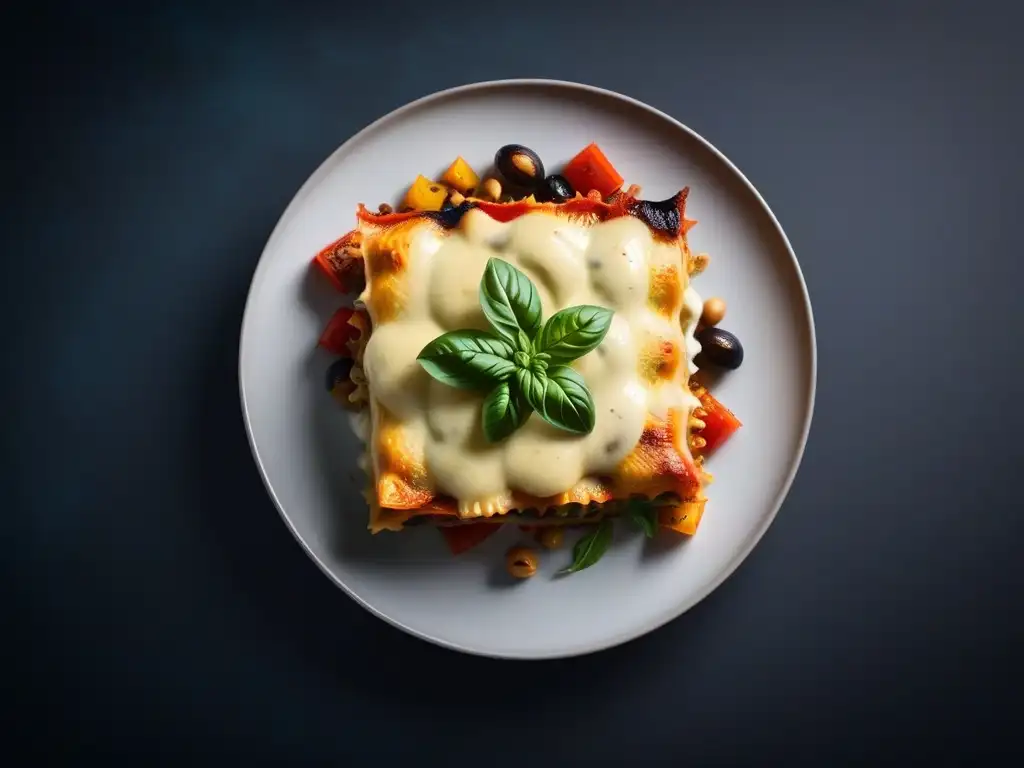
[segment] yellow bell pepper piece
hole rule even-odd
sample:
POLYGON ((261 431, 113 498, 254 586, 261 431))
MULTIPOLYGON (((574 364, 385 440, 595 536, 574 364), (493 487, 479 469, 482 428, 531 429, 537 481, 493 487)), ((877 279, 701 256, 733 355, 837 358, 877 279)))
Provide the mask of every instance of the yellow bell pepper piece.
POLYGON ((661 527, 668 528, 680 533, 691 536, 695 534, 704 511, 706 499, 699 499, 692 501, 684 502, 676 506, 663 508, 659 512, 659 520, 661 527))
POLYGON ((451 187, 463 194, 479 184, 480 179, 476 173, 463 157, 459 156, 449 167, 442 176, 441 181, 451 187))
POLYGON ((423 175, 418 175, 405 196, 403 207, 409 207, 415 210, 424 211, 436 211, 440 210, 447 195, 447 189, 444 184, 432 181, 423 175))

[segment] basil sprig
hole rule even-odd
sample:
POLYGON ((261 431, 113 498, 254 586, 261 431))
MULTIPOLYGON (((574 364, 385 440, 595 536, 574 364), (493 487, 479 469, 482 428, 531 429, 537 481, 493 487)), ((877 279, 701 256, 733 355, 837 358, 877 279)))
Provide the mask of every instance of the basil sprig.
POLYGON ((540 298, 534 285, 524 273, 502 259, 490 258, 478 289, 480 304, 494 331, 460 330, 448 332, 427 344, 417 357, 420 364, 434 379, 453 387, 488 391, 482 406, 483 431, 488 442, 502 441, 520 427, 534 411, 550 425, 577 434, 589 434, 595 426, 595 405, 582 376, 567 364, 594 350, 605 339, 614 312, 602 307, 582 304, 559 311, 542 324, 540 298))

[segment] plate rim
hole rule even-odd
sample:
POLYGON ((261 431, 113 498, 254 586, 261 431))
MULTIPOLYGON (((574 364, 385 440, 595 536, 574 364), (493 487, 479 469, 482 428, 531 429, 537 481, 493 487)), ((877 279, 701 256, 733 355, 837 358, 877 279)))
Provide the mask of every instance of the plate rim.
POLYGON ((366 125, 334 149, 305 180, 279 217, 260 254, 250 280, 239 331, 238 380, 241 410, 248 443, 265 489, 286 526, 306 554, 331 581, 359 605, 377 617, 407 634, 449 650, 489 658, 516 660, 543 660, 584 656, 626 644, 661 628, 694 608, 725 582, 749 556, 774 522, 790 490, 803 460, 815 408, 817 381, 817 346, 814 316, 806 281, 792 245, 781 224, 763 196, 735 164, 710 141, 671 115, 640 100, 613 90, 581 82, 546 78, 509 78, 466 83, 432 92, 401 105, 366 125), (709 584, 692 598, 664 616, 619 634, 575 648, 517 654, 513 652, 490 651, 443 638, 412 627, 378 609, 357 594, 330 570, 305 541, 284 509, 271 484, 254 438, 246 395, 243 365, 246 355, 246 331, 253 302, 254 288, 268 267, 265 258, 280 237, 297 208, 320 182, 337 157, 353 144, 383 125, 434 101, 474 92, 522 87, 570 89, 620 101, 660 118, 698 142, 728 168, 753 196, 768 218, 780 238, 793 265, 807 317, 810 364, 807 399, 808 405, 797 448, 784 482, 771 507, 771 511, 709 584))

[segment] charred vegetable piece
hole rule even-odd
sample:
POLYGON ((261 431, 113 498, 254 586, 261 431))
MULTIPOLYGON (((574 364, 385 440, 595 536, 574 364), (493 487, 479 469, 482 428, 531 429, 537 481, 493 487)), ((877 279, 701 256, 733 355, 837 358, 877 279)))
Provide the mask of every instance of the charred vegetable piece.
POLYGON ((694 360, 699 367, 704 367, 708 364, 732 370, 739 367, 743 360, 744 352, 741 344, 736 336, 722 328, 709 326, 702 329, 696 334, 696 339, 701 345, 701 351, 694 360))
POLYGON ((683 217, 680 209, 685 203, 685 193, 679 193, 665 200, 659 201, 637 200, 630 204, 631 213, 645 222, 648 226, 673 238, 678 236, 683 226, 683 217))
POLYGON ((572 186, 564 176, 557 174, 552 174, 543 179, 543 180, 535 192, 537 200, 541 202, 546 202, 561 203, 575 195, 575 191, 572 186))
POLYGON ((585 195, 591 190, 597 190, 602 196, 607 197, 619 189, 623 183, 624 179, 615 169, 596 143, 592 143, 579 152, 566 166, 562 174, 576 190, 585 195))
POLYGON ((439 212, 431 212, 425 215, 427 215, 446 229, 451 229, 457 226, 461 220, 463 215, 473 207, 473 204, 465 200, 460 205, 454 205, 451 200, 446 200, 442 208, 439 212))
POLYGON ((408 207, 414 210, 425 211, 436 211, 440 210, 447 196, 447 189, 443 183, 433 181, 420 174, 410 187, 403 201, 403 207, 408 207))
POLYGON ((463 157, 459 156, 449 167, 442 176, 441 181, 452 188, 464 195, 479 183, 480 179, 474 170, 463 157))
POLYGON ((495 165, 500 174, 511 184, 529 190, 535 189, 545 177, 544 167, 539 156, 532 150, 521 145, 512 144, 500 147, 495 156, 495 165))

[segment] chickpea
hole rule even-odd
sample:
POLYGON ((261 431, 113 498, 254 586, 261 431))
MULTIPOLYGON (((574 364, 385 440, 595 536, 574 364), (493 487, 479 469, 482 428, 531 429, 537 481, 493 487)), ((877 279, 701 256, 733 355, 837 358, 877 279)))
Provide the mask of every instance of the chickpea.
POLYGON ((549 526, 539 529, 537 537, 542 546, 551 550, 560 548, 563 542, 564 534, 563 530, 561 526, 549 526))
POLYGON ((726 311, 726 305, 724 300, 719 297, 713 297, 708 299, 704 302, 701 319, 704 325, 710 326, 714 326, 721 322, 725 315, 726 311))
POLYGON ((523 579, 531 577, 537 572, 538 566, 538 559, 536 554, 532 549, 525 547, 514 547, 507 552, 506 559, 506 567, 509 574, 516 578, 523 579))
POLYGON ((450 195, 449 199, 452 205, 457 207, 462 204, 466 200, 462 193, 458 192, 457 190, 453 190, 450 195))
POLYGON ((478 191, 478 195, 483 199, 493 201, 498 201, 501 196, 502 190, 500 182, 496 179, 492 178, 487 178, 481 185, 478 191))

